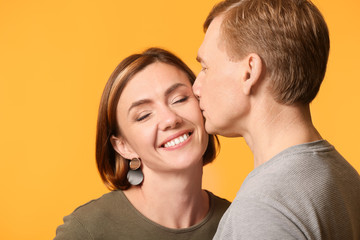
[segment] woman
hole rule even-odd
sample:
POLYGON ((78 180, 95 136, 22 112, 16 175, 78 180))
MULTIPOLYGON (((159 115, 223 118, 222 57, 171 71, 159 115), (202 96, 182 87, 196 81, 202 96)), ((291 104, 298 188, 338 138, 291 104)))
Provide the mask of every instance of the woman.
POLYGON ((103 180, 111 192, 78 208, 70 215, 64 218, 64 224, 58 227, 56 239, 197 239, 212 239, 220 219, 230 203, 201 188, 203 165, 213 161, 216 154, 215 145, 216 137, 205 133, 203 119, 197 100, 192 92, 192 85, 196 76, 179 58, 164 50, 152 47, 141 54, 132 55, 122 61, 113 72, 105 87, 100 104, 97 127, 96 158, 98 169, 103 180))

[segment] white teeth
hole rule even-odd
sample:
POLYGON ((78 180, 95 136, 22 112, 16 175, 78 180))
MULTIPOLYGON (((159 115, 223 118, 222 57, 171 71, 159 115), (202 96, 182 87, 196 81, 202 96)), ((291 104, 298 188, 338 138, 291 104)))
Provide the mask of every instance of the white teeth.
POLYGON ((189 135, 187 134, 185 134, 181 136, 166 143, 164 145, 165 148, 171 147, 179 144, 183 142, 187 139, 188 139, 189 135))

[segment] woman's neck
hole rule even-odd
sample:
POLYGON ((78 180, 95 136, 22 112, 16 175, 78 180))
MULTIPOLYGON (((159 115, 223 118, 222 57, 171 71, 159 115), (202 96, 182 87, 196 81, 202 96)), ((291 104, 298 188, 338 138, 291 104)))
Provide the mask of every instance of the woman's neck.
POLYGON ((155 173, 151 171, 147 171, 144 175, 145 175, 144 181, 141 186, 134 186, 124 192, 126 196, 136 209, 149 219, 163 226, 170 228, 184 228, 189 227, 198 223, 205 217, 209 209, 209 198, 207 193, 201 189, 202 181, 202 166, 197 166, 182 172, 174 173, 155 173))

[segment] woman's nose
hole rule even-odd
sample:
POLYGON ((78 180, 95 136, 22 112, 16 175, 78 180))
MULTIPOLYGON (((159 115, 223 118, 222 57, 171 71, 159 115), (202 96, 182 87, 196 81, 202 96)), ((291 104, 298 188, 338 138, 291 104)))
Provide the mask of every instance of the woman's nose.
POLYGON ((175 111, 167 107, 163 109, 162 109, 159 115, 159 128, 164 131, 165 130, 174 128, 181 124, 183 120, 182 119, 175 111))

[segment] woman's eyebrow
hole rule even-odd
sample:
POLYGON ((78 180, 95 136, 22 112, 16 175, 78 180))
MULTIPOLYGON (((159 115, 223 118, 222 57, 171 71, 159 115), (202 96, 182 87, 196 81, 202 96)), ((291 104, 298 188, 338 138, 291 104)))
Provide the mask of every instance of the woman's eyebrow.
POLYGON ((164 96, 165 94, 165 98, 166 97, 169 95, 178 88, 183 86, 185 87, 188 85, 181 83, 175 83, 166 90, 164 96))
POLYGON ((132 103, 128 110, 128 114, 134 107, 136 107, 140 105, 149 103, 152 101, 149 99, 142 99, 137 101, 136 101, 132 103))

